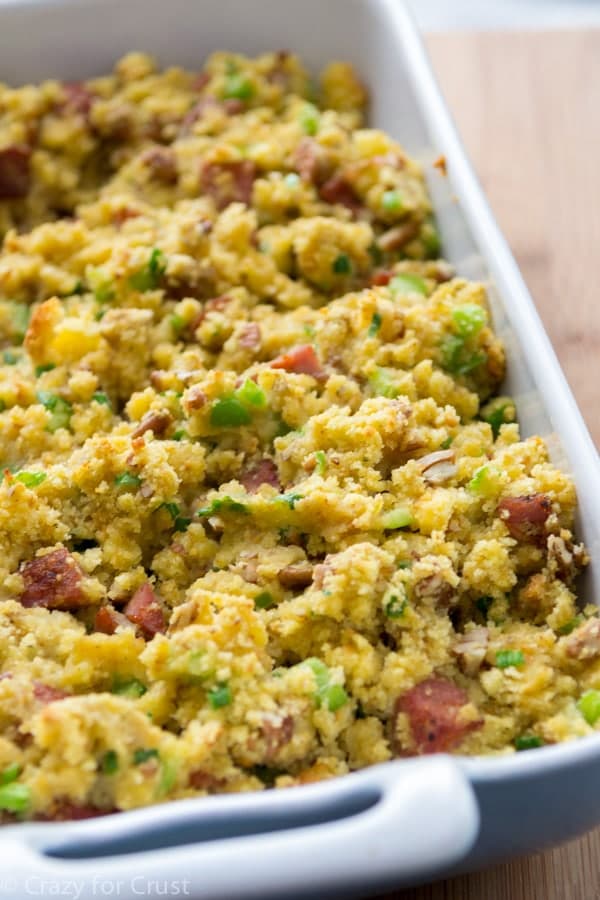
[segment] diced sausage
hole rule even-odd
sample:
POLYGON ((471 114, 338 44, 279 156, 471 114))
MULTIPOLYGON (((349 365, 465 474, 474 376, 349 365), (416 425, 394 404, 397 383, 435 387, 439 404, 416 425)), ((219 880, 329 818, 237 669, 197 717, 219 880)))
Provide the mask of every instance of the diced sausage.
POLYGON ((435 607, 447 607, 451 605, 457 595, 454 587, 442 577, 441 573, 435 573, 417 581, 414 586, 414 596, 418 599, 431 602, 435 607))
POLYGON ((191 85, 192 90, 195 90, 199 92, 203 90, 211 80, 211 75, 207 72, 202 71, 197 74, 194 78, 191 85))
POLYGON ((452 650, 456 654, 460 668, 466 674, 471 676, 475 675, 481 666, 486 654, 488 643, 488 629, 482 626, 477 626, 460 636, 459 640, 453 645, 452 650))
POLYGON ((218 209, 222 210, 230 204, 235 202, 239 202, 249 205, 251 200, 253 184, 257 174, 255 165, 250 159, 232 162, 220 163, 203 163, 200 172, 200 187, 202 192, 213 198, 218 209))
POLYGON ((46 704, 62 700, 70 696, 70 693, 59 688, 56 688, 41 682, 35 681, 33 685, 33 692, 35 699, 44 704, 46 704))
POLYGON ((312 344, 298 346, 279 356, 270 362, 270 367, 277 369, 282 369, 291 373, 302 374, 306 374, 311 376, 318 380, 323 380, 327 378, 327 375, 323 369, 312 344))
POLYGON ((0 149, 0 201, 23 198, 28 194, 30 186, 30 166, 31 150, 28 146, 16 144, 0 149))
POLYGON ((249 322, 243 327, 238 338, 238 344, 246 349, 254 351, 260 347, 261 341, 261 333, 259 325, 253 322, 249 322))
POLYGON ((305 183, 317 185, 322 184, 331 175, 333 164, 327 150, 316 141, 310 138, 302 138, 295 150, 293 156, 293 165, 305 183))
POLYGON ((261 729, 265 739, 266 747, 266 761, 271 762, 282 748, 291 741, 294 733, 294 718, 290 715, 282 715, 278 713, 265 713, 262 718, 261 729))
POLYGON ((280 485, 277 467, 273 460, 266 458, 257 462, 240 475, 239 481, 249 493, 254 493, 264 484, 268 484, 279 489, 280 485))
POLYGON ((177 161, 174 151, 170 148, 164 147, 151 147, 142 153, 140 159, 141 163, 148 169, 153 178, 166 184, 174 184, 177 180, 178 176, 177 161))
POLYGON ((482 720, 461 720, 461 710, 468 702, 467 693, 447 678, 432 676, 409 690, 396 701, 395 708, 396 715, 401 712, 407 715, 415 747, 415 753, 419 755, 450 751, 456 748, 469 733, 482 726, 482 720))
POLYGON ((308 587, 312 582, 313 578, 313 565, 306 561, 288 565, 281 569, 277 574, 278 581, 284 588, 293 590, 295 589, 308 587))
POLYGON ((82 590, 82 572, 72 555, 65 548, 61 548, 27 562, 21 568, 20 573, 24 581, 24 590, 19 601, 26 607, 44 607, 50 609, 75 610, 89 603, 82 590))
POLYGON ((216 791, 220 790, 226 785, 226 780, 203 770, 197 770, 189 774, 188 785, 195 790, 216 791))
POLYGON ((374 272, 371 276, 370 282, 371 286, 384 286, 388 285, 393 276, 393 272, 389 270, 379 270, 374 272))
POLYGON ((197 386, 192 386, 186 393, 184 401, 184 404, 187 410, 197 410, 202 408, 206 404, 208 399, 206 394, 197 386))
POLYGON ((75 803, 68 800, 58 800, 53 805, 50 811, 35 817, 37 821, 59 821, 82 820, 107 815, 118 811, 116 808, 106 809, 89 804, 75 803))
POLYGON ((526 543, 541 543, 545 536, 545 523, 552 511, 551 501, 545 494, 536 494, 514 497, 507 497, 501 500, 498 506, 499 515, 506 526, 510 534, 515 540, 526 543))
POLYGON ((340 174, 336 174, 327 180, 321 187, 319 191, 320 197, 326 202, 332 204, 337 204, 345 206, 355 212, 361 206, 361 202, 350 183, 340 174))
POLYGON ((132 433, 133 438, 140 437, 148 431, 152 431, 156 435, 160 435, 164 433, 172 421, 172 416, 167 410, 159 410, 147 414, 139 423, 132 433))
POLYGON ((589 660, 600 656, 600 618, 592 618, 587 621, 577 628, 567 639, 565 645, 567 655, 578 660, 589 660))
POLYGON ((97 612, 94 619, 94 630, 109 635, 113 635, 118 627, 122 627, 135 628, 135 625, 123 614, 114 609, 109 603, 100 607, 97 612))
POLYGON ((158 633, 164 633, 166 629, 165 613, 150 583, 146 583, 137 590, 124 609, 125 616, 138 627, 146 639, 151 639, 158 633))
POLYGON ((61 106, 64 111, 80 115, 87 119, 89 115, 91 108, 95 100, 95 96, 84 83, 78 82, 70 82, 62 85, 65 98, 61 106))

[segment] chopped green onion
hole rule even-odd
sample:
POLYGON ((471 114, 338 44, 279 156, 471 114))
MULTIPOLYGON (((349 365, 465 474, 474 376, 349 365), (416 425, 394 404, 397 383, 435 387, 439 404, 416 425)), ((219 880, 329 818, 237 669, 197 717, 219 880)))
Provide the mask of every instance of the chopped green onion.
POLYGON ((422 227, 420 237, 422 241, 428 258, 436 258, 440 256, 441 242, 439 234, 436 228, 432 222, 426 222, 422 227))
POLYGON ((87 270, 87 274, 88 280, 96 301, 101 304, 105 304, 110 302, 115 299, 116 294, 113 280, 106 271, 99 267, 97 268, 91 268, 87 270))
POLYGON ((240 73, 231 73, 226 80, 222 95, 224 99, 232 99, 249 100, 254 96, 255 90, 254 86, 250 80, 244 75, 240 73))
POLYGON ((7 365, 13 365, 17 364, 19 360, 19 356, 13 352, 9 350, 5 350, 3 353, 3 362, 7 365))
POLYGON ((525 751, 543 746, 543 742, 542 739, 534 735, 526 735, 528 734, 517 737, 514 742, 515 748, 518 751, 525 751))
POLYGON ((157 289, 166 271, 166 264, 163 252, 159 248, 154 248, 151 252, 149 260, 145 267, 130 276, 129 281, 130 286, 136 290, 144 292, 157 289))
POLYGON ((96 403, 110 407, 111 407, 110 399, 106 393, 101 391, 99 391, 94 393, 92 398, 96 403))
POLYGON ((389 287, 393 295, 404 295, 417 293, 427 297, 428 292, 427 285, 423 278, 413 273, 402 273, 394 276, 389 283, 389 287))
POLYGON ((168 793, 174 786, 177 780, 178 772, 178 767, 176 762, 170 758, 166 760, 161 760, 161 773, 159 785, 159 792, 162 794, 168 793))
POLYGON ((231 690, 228 684, 225 683, 214 686, 208 693, 208 700, 211 707, 215 710, 229 705, 232 701, 232 695, 231 690))
POLYGON ((159 759, 159 751, 155 748, 137 748, 133 754, 133 761, 135 765, 140 765, 151 759, 159 759))
POLYGON ((244 514, 248 513, 247 505, 228 496, 224 495, 215 498, 211 501, 210 505, 199 509, 195 514, 200 517, 209 517, 224 511, 239 512, 244 514))
POLYGON ((12 333, 17 344, 22 344, 28 327, 31 311, 30 306, 24 303, 17 302, 13 302, 11 319, 12 329, 12 333))
POLYGON ((494 601, 494 598, 490 596, 483 596, 478 598, 476 602, 476 606, 479 612, 487 619, 489 611, 494 601))
POLYGON ((485 309, 477 304, 469 303, 456 307, 452 311, 452 320, 458 335, 463 338, 468 338, 475 337, 487 323, 487 314, 485 309))
POLYGON ((5 768, 0 774, 0 785, 8 784, 16 780, 21 772, 21 764, 14 762, 5 768))
POLYGON ((558 634, 562 636, 564 635, 568 635, 584 621, 584 617, 582 615, 578 615, 573 618, 558 628, 556 629, 558 634))
POLYGON ((514 402, 510 397, 497 397, 489 402, 481 409, 480 414, 481 419, 491 425, 494 438, 498 436, 500 429, 502 425, 514 422, 516 419, 516 410, 514 402))
POLYGON ((402 210, 403 205, 400 193, 396 190, 386 190, 382 196, 382 207, 387 212, 397 212, 402 210))
POLYGON ((294 509, 298 501, 302 500, 304 496, 293 492, 287 492, 279 495, 273 498, 273 502, 281 503, 285 504, 292 510, 294 509))
POLYGON ((496 666, 502 669, 514 666, 515 667, 519 667, 523 665, 525 661, 524 655, 521 650, 505 649, 496 652, 496 666))
POLYGON ((276 602, 273 597, 268 591, 262 592, 254 598, 254 604, 257 609, 269 609, 276 605, 276 602))
POLYGON ((240 388, 235 391, 235 397, 245 405, 253 406, 259 408, 266 406, 266 393, 251 379, 246 379, 240 388))
POLYGON ((484 351, 471 351, 466 348, 465 343, 465 338, 457 335, 448 335, 442 342, 440 346, 442 357, 442 365, 445 369, 453 374, 460 375, 466 375, 487 361, 487 353, 484 351))
POLYGON ((352 269, 352 265, 350 257, 345 253, 340 253, 333 262, 332 267, 332 271, 336 274, 347 275, 351 273, 352 269))
POLYGON ((381 527, 385 530, 392 530, 405 528, 410 526, 415 522, 411 513, 406 507, 399 507, 388 511, 382 515, 380 521, 381 527))
POLYGON ((45 363, 47 364, 42 364, 35 367, 35 372, 36 378, 40 376, 44 373, 52 370, 56 367, 54 363, 45 363))
POLYGON ((498 481, 498 471, 491 466, 486 464, 477 469, 467 485, 468 492, 485 497, 493 495, 494 491, 497 487, 498 481))
POLYGON ((10 812, 19 813, 26 812, 29 807, 31 799, 30 792, 30 788, 26 785, 14 782, 0 786, 0 809, 10 812))
POLYGON ((177 336, 181 333, 185 326, 185 321, 179 314, 174 314, 170 316, 169 322, 172 328, 176 336, 177 336))
POLYGON ((591 689, 583 694, 577 703, 577 707, 582 714, 588 724, 593 727, 600 717, 600 691, 591 689))
POLYGON ((380 329, 382 323, 382 319, 381 315, 377 312, 375 312, 372 317, 372 319, 367 333, 370 338, 376 336, 380 329))
POLYGON ((384 606, 384 611, 386 616, 392 619, 396 619, 403 616, 406 608, 407 602, 406 597, 402 597, 397 594, 392 594, 386 602, 384 606))
POLYGON ((315 457, 319 474, 324 475, 327 469, 327 458, 325 453, 322 449, 315 452, 315 457))
POLYGON ((397 387, 393 381, 394 371, 382 367, 378 367, 368 377, 369 383, 374 392, 378 396, 382 396, 391 399, 397 397, 399 392, 397 387))
POLYGON ((138 487, 141 485, 142 481, 141 477, 130 472, 126 471, 115 476, 114 483, 119 487, 138 487))
POLYGON ((398 561, 396 565, 397 569, 408 569, 412 568, 412 560, 410 559, 404 559, 406 560, 402 560, 398 561))
POLYGON ((61 428, 69 429, 70 421, 73 411, 71 404, 63 398, 56 394, 46 391, 39 391, 37 394, 37 400, 52 414, 45 429, 52 433, 61 428))
POLYGON ((213 402, 210 414, 210 424, 215 427, 222 428, 243 426, 251 423, 251 416, 243 403, 234 396, 228 396, 219 398, 213 402))
POLYGON ((307 658, 301 665, 310 667, 314 675, 316 687, 315 700, 318 706, 326 706, 330 711, 335 712, 348 701, 348 696, 345 690, 340 684, 330 684, 331 674, 327 666, 319 659, 315 657, 307 658))
POLYGON ((75 295, 82 295, 85 291, 85 286, 81 279, 77 279, 74 284, 71 290, 61 296, 67 297, 75 295))
POLYGON ((142 696, 147 692, 147 688, 141 681, 136 678, 126 679, 121 679, 117 677, 114 681, 111 689, 113 693, 119 696, 124 696, 130 698, 138 698, 142 696))
POLYGON ((303 108, 299 116, 299 122, 302 129, 307 135, 312 136, 316 135, 319 129, 320 123, 320 114, 318 109, 311 103, 307 103, 303 108))
POLYGON ((113 749, 106 751, 101 760, 100 767, 103 774, 108 775, 113 775, 118 771, 119 765, 118 754, 113 749))
POLYGON ((189 438, 189 433, 184 429, 180 429, 175 431, 171 438, 176 441, 180 441, 189 438))
POLYGON ((449 449, 453 442, 453 438, 452 436, 448 436, 440 445, 440 449, 449 449))
POLYGON ((187 672, 195 678, 205 679, 214 676, 214 670, 204 650, 200 649, 189 652, 187 663, 187 672))
POLYGON ((32 472, 22 471, 15 475, 15 479, 24 485, 25 487, 30 488, 37 487, 45 481, 47 477, 46 473, 40 472, 32 472))

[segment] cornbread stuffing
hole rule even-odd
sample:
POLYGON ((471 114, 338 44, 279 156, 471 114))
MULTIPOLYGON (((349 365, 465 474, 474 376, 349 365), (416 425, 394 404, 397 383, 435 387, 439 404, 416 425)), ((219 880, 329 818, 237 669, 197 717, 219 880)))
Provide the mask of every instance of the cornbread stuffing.
POLYGON ((504 372, 504 349, 492 331, 484 286, 457 278, 443 259, 421 168, 386 134, 364 126, 366 91, 348 64, 332 62, 315 84, 294 55, 281 52, 251 58, 216 52, 199 72, 157 68, 148 55, 130 53, 107 76, 77 84, 54 81, 15 89, 0 85, 0 411, 0 809, 5 820, 81 818, 199 794, 299 785, 398 757, 437 752, 506 754, 587 735, 600 720, 600 625, 595 608, 578 609, 573 583, 588 556, 572 535, 576 495, 571 479, 552 465, 541 437, 520 438, 514 402, 500 393, 504 372))

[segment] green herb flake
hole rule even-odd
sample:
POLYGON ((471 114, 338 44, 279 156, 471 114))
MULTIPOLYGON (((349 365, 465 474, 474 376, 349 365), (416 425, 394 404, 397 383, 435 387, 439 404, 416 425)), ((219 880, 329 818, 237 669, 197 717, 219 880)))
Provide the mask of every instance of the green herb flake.
POLYGON ((254 86, 247 76, 237 72, 228 75, 226 79, 222 95, 224 99, 237 99, 245 101, 249 100, 254 96, 255 92, 254 86))
POLYGON ((71 404, 59 395, 46 391, 39 391, 36 396, 38 401, 51 413, 46 429, 48 432, 53 433, 62 428, 69 429, 70 425, 70 420, 73 413, 73 409, 71 404))
POLYGON ((498 436, 501 426, 516 421, 516 410, 514 402, 511 397, 496 397, 481 408, 480 415, 481 419, 486 422, 491 426, 494 439, 498 436))
POLYGON ((299 123, 304 133, 310 136, 316 135, 319 129, 320 123, 320 114, 318 109, 313 104, 307 103, 300 112, 299 119, 299 123))
POLYGON ((93 393, 92 399, 97 403, 101 405, 107 405, 110 409, 111 405, 110 399, 106 393, 101 391, 93 393))
POLYGON ((556 629, 558 634, 562 636, 570 634, 576 628, 584 621, 584 617, 582 615, 578 615, 573 618, 558 628, 556 629))
POLYGON ((115 485, 119 487, 137 488, 142 484, 142 480, 140 476, 134 474, 128 471, 126 471, 115 476, 114 481, 115 485))
POLYGON ((496 667, 503 669, 510 667, 519 667, 525 664, 525 658, 522 650, 506 649, 504 650, 496 651, 496 667))
POLYGON ((12 763, 0 772, 0 785, 5 785, 13 782, 17 779, 21 772, 21 765, 17 762, 12 763))
POLYGON ((167 759, 165 760, 161 760, 161 774, 158 789, 160 794, 165 794, 171 791, 177 781, 179 769, 175 760, 171 759, 167 759))
POLYGON ((236 396, 225 396, 214 401, 211 408, 210 417, 210 425, 217 428, 226 428, 243 426, 251 423, 251 415, 244 404, 236 396))
POLYGON ((401 211, 403 207, 402 199, 400 193, 396 190, 386 190, 382 196, 382 207, 385 212, 394 213, 401 211))
POLYGON ((109 303, 116 298, 116 293, 113 279, 106 271, 99 267, 98 268, 90 267, 87 271, 87 277, 96 302, 102 305, 109 303))
POLYGON ((478 598, 475 604, 478 610, 487 621, 489 611, 494 601, 494 598, 490 596, 483 596, 478 598))
POLYGON ((267 402, 266 393, 251 379, 246 379, 242 385, 235 391, 235 396, 243 405, 259 408, 264 408, 267 402))
POLYGON ((14 476, 15 480, 21 483, 28 488, 33 488, 39 486, 46 480, 47 476, 45 472, 33 472, 23 471, 18 473, 14 476))
POLYGON ((314 455, 317 464, 317 468, 320 475, 324 475, 327 469, 327 457, 325 451, 321 450, 317 450, 314 455))
POLYGON ((407 603, 406 597, 402 597, 398 594, 392 594, 384 605, 384 610, 385 614, 388 618, 395 619, 401 618, 404 615, 407 603))
POLYGON ((208 506, 200 508, 195 514, 199 517, 209 517, 222 512, 238 512, 244 514, 248 514, 248 508, 246 504, 234 499, 227 495, 223 495, 213 499, 208 506))
POLYGON ((487 352, 478 350, 474 351, 469 350, 465 345, 465 338, 457 335, 448 335, 440 345, 441 354, 442 358, 441 362, 444 369, 455 375, 466 375, 478 368, 487 361, 487 352))
POLYGON ((381 327, 382 321, 381 315, 377 312, 375 312, 372 317, 370 325, 367 332, 369 337, 375 337, 378 333, 381 327))
POLYGON ((377 367, 368 377, 369 383, 375 395, 385 397, 389 399, 393 399, 397 397, 399 392, 398 387, 393 383, 394 371, 381 367, 377 367))
POLYGON ((448 436, 447 438, 442 441, 440 445, 440 449, 449 449, 453 442, 453 438, 452 436, 448 436))
POLYGON ((332 266, 332 270, 335 274, 342 275, 349 275, 352 271, 352 263, 350 257, 345 253, 340 253, 333 262, 332 266))
POLYGON ((55 363, 45 363, 47 364, 42 364, 35 367, 35 373, 36 377, 39 377, 46 372, 50 371, 56 368, 55 363))
POLYGON ((332 712, 336 711, 348 701, 348 695, 342 685, 330 683, 331 674, 327 666, 319 659, 312 656, 299 665, 307 666, 312 670, 315 680, 316 689, 315 696, 315 701, 319 707, 324 706, 332 712))
POLYGON ((208 693, 208 700, 211 707, 215 710, 230 705, 232 701, 232 695, 231 690, 228 684, 222 683, 212 688, 208 693))
POLYGON ((514 742, 515 749, 519 752, 541 747, 544 743, 542 739, 534 735, 526 734, 516 738, 514 742))
POLYGON ((180 441, 185 439, 189 439, 189 433, 184 429, 179 429, 172 434, 172 439, 176 441, 180 441))
POLYGON ((394 296, 401 295, 419 294, 423 296, 428 296, 428 289, 425 280, 421 277, 413 273, 402 273, 394 276, 389 283, 389 288, 394 296))
POLYGON ((111 690, 115 695, 127 697, 131 699, 137 699, 144 695, 147 691, 146 686, 139 680, 135 678, 125 679, 115 678, 111 690))
POLYGON ((276 602, 272 595, 268 591, 264 591, 259 594, 254 598, 254 602, 255 608, 260 609, 269 609, 275 606, 276 602))
POLYGON ((296 504, 303 499, 303 495, 292 492, 287 493, 283 493, 276 497, 274 497, 272 502, 278 503, 282 503, 288 506, 291 510, 295 509, 296 504))
POLYGON ((148 262, 143 268, 129 277, 129 285, 135 290, 142 292, 153 290, 158 288, 166 271, 166 261, 163 253, 159 248, 154 248, 151 252, 148 262))
POLYGON ((113 775, 118 771, 119 765, 118 754, 112 749, 105 752, 100 761, 100 768, 103 774, 108 776, 113 775))
POLYGON ((577 707, 589 725, 594 726, 600 717, 600 691, 591 689, 583 694, 577 703, 577 707))
POLYGON ((23 813, 27 811, 30 805, 31 799, 30 788, 26 785, 16 782, 0 785, 0 809, 10 812, 17 813, 23 813))
POLYGON ((151 759, 159 759, 159 751, 155 748, 137 748, 133 754, 133 761, 136 766, 144 763, 151 759))
POLYGON ((380 521, 381 527, 385 530, 394 530, 409 527, 414 524, 414 520, 410 511, 405 507, 397 507, 382 514, 380 521))

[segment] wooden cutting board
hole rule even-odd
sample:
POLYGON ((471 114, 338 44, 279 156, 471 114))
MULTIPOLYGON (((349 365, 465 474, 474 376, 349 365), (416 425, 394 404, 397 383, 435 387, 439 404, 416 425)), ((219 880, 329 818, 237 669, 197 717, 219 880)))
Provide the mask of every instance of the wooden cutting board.
MULTIPOLYGON (((600 50, 600 30, 560 32, 509 32, 431 35, 426 40, 437 75, 467 149, 501 227, 519 263, 597 447, 600 443, 600 50)), ((388 895, 384 900, 600 900, 600 829, 558 849, 478 873, 418 889, 388 895)))

